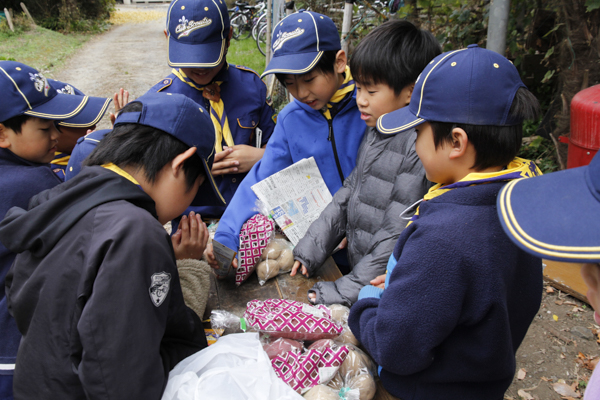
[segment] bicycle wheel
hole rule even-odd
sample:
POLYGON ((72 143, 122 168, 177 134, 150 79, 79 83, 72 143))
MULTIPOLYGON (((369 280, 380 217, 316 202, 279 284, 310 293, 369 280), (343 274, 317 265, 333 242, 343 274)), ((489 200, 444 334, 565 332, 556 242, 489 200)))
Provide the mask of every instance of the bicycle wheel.
POLYGON ((247 39, 251 36, 252 28, 252 23, 251 18, 244 14, 243 17, 243 24, 240 24, 239 35, 239 40, 247 39))
POLYGON ((253 26, 252 31, 252 36, 254 40, 256 40, 261 28, 266 24, 266 12, 262 14, 261 14, 257 21, 256 22, 253 26))
POLYGON ((230 22, 233 29, 233 35, 232 33, 233 38, 237 40, 241 40, 247 38, 251 34, 250 30, 248 26, 248 20, 245 14, 239 14, 233 18, 230 22))
POLYGON ((260 30, 257 36, 256 40, 257 46, 260 52, 261 52, 263 56, 266 56, 266 45, 267 39, 266 41, 267 35, 267 25, 265 24, 260 30))

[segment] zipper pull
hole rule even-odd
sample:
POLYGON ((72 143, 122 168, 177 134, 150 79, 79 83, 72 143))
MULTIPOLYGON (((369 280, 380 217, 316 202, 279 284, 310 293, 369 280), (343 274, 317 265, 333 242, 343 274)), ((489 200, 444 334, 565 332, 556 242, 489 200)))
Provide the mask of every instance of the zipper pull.
POLYGON ((332 139, 333 133, 332 120, 330 120, 328 119, 329 130, 328 141, 331 141, 332 139))

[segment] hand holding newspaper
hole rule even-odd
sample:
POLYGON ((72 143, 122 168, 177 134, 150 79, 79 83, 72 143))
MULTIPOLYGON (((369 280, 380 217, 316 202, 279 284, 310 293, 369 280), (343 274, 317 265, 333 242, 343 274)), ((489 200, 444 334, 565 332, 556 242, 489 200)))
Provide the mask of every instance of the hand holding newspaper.
POLYGON ((259 199, 266 207, 273 218, 293 245, 295 246, 304 235, 313 221, 317 219, 322 211, 331 201, 332 197, 320 173, 313 156, 307 159, 303 159, 259 182, 251 187, 259 199))

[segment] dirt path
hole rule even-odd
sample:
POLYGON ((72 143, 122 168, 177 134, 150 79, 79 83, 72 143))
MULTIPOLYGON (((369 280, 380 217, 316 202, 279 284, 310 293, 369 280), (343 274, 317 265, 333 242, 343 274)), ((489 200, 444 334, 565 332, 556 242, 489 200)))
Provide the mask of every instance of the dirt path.
MULTIPOLYGON (((542 306, 517 354, 517 372, 521 369, 526 371, 523 379, 518 373, 504 398, 516 400, 520 398, 546 400, 583 397, 583 391, 579 389, 580 382, 586 382, 592 372, 584 366, 600 355, 600 346, 597 342, 599 326, 594 325, 593 313, 589 307, 571 297, 558 292, 548 293, 544 290, 542 306), (567 385, 573 385, 576 390, 569 395, 567 385), (556 390, 562 390, 563 397, 556 390)), ((53 77, 70 83, 90 95, 109 97, 120 87, 128 89, 134 98, 138 97, 170 72, 166 62, 167 44, 163 34, 164 23, 164 19, 142 23, 117 26, 91 40, 58 71, 54 72, 53 77)), ((163 10, 166 16, 167 4, 147 6, 118 6, 125 10, 146 9, 163 10)), ((105 117, 99 127, 109 127, 109 120, 105 117)), ((231 49, 235 52, 235 41, 231 49)))
MULTIPOLYGON (((165 19, 140 23, 132 23, 116 26, 104 33, 90 40, 81 50, 76 53, 67 61, 62 69, 53 73, 53 78, 70 83, 88 95, 104 97, 111 97, 121 87, 127 89, 134 99, 143 94, 161 79, 169 74, 171 69, 167 64, 167 41, 163 33, 165 25, 165 19)), ((145 6, 118 6, 125 11, 132 11, 136 9, 164 11, 166 17, 167 4, 145 6)), ((108 128, 111 124, 105 116, 99 125, 99 128, 108 128)))

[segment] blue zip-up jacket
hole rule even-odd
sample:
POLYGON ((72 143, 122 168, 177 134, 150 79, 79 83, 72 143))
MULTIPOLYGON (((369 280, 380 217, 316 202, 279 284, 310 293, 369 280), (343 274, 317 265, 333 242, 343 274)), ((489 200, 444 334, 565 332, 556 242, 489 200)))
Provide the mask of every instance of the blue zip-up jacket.
MULTIPOLYGON (((254 71, 246 67, 226 63, 224 67, 212 81, 221 81, 220 92, 228 119, 229 125, 235 144, 241 144, 256 146, 256 128, 260 129, 262 133, 259 148, 266 144, 274 131, 273 109, 267 102, 266 85, 254 71)), ((203 97, 202 92, 182 81, 174 74, 170 74, 147 92, 179 93, 185 95, 209 110, 210 106, 209 101, 203 97)), ((213 177, 223 197, 228 204, 242 181, 246 175, 245 173, 235 173, 213 177)), ((203 206, 201 207, 190 207, 184 214, 188 214, 192 210, 206 217, 219 218, 223 213, 226 206, 203 206)))
POLYGON ((394 267, 387 274, 385 291, 369 285, 363 288, 349 315, 349 327, 380 367, 380 377, 384 387, 393 395, 404 400, 457 399, 464 400, 501 399, 513 380, 516 365, 515 354, 540 306, 543 281, 541 260, 519 249, 504 233, 497 216, 496 203, 497 194, 505 182, 493 182, 454 189, 420 204, 418 218, 405 228, 398 240, 388 267, 394 267))
POLYGON ((237 252, 239 245, 239 233, 243 224, 252 216, 256 214, 255 208, 256 196, 250 187, 260 181, 304 158, 314 157, 323 178, 332 195, 342 187, 343 180, 348 177, 355 166, 358 150, 365 131, 365 124, 361 119, 355 100, 356 90, 340 109, 329 122, 320 111, 314 110, 307 105, 296 100, 290 103, 280 112, 275 130, 267 146, 262 160, 255 164, 241 184, 222 217, 214 239, 237 252), (337 165, 333 145, 337 154, 343 177, 340 176, 337 165))
MULTIPOLYGON (((0 212, 0 219, 3 219, 9 209, 13 207, 27 208, 30 198, 42 191, 53 187, 61 183, 60 179, 52 170, 49 164, 41 164, 28 161, 17 156, 9 150, 0 148, 0 212)), ((17 351, 21 337, 14 320, 8 312, 4 287, 6 275, 17 255, 7 249, 4 244, 0 243, 0 381, 7 379, 12 380, 17 351)), ((7 387, 0 382, 0 398, 12 398, 12 387, 7 387), (10 393, 4 391, 9 389, 10 393)))

